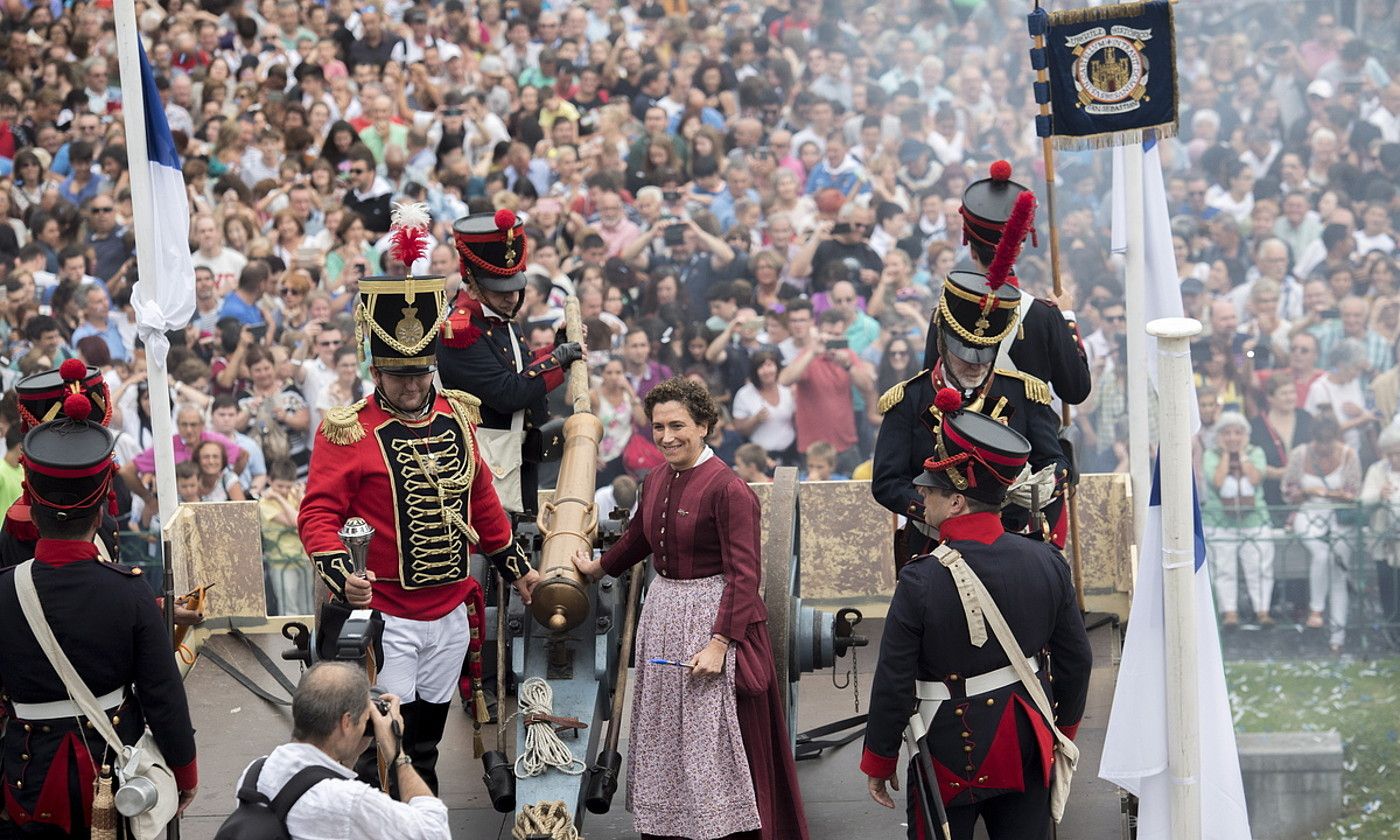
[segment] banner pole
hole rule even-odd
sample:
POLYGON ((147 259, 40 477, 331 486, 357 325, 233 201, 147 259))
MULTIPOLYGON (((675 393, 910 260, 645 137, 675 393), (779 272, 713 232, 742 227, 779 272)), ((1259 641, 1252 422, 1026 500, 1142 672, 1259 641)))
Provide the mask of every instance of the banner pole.
MULTIPOLYGON (((1130 368, 1146 364, 1148 355, 1146 324, 1146 264, 1144 176, 1144 152, 1140 142, 1123 147, 1126 238, 1125 298, 1127 321, 1127 363, 1130 368)), ((1141 546, 1151 480, 1149 449, 1149 398, 1148 376, 1128 376, 1129 462, 1134 498, 1134 524, 1137 541, 1141 546)))
MULTIPOLYGON (((1173 839, 1198 840, 1202 837, 1200 710, 1196 600, 1194 593, 1197 572, 1191 459, 1184 457, 1160 458, 1162 529, 1162 556, 1141 561, 1162 563, 1164 595, 1168 763, 1171 785, 1170 808, 1173 839)), ((1190 318, 1165 318, 1152 321, 1145 329, 1158 341, 1161 452, 1189 453, 1191 438, 1192 369, 1189 353, 1190 339, 1201 332, 1201 323, 1190 318)))
MULTIPOLYGON (((1060 262, 1060 241, 1055 209, 1056 177, 1054 159, 1053 137, 1048 133, 1041 140, 1046 185, 1044 192, 1047 217, 1051 272, 1055 301, 1058 308, 1063 309, 1063 285, 1060 262)), ((1076 493, 1077 488, 1070 486, 1064 490, 1070 542, 1072 578, 1080 611, 1085 612, 1082 557, 1076 493)), ((1032 27, 1032 39, 1034 48, 1044 53, 1046 42, 1044 33, 1032 27)), ((1070 405, 1061 400, 1061 428, 1068 428, 1072 422, 1070 405)), ((1048 66, 1043 65, 1035 71, 1036 83, 1049 87, 1048 66)), ((1046 121, 1052 119, 1049 98, 1045 96, 1046 101, 1039 103, 1039 116, 1046 121)), ((1040 2, 1036 0, 1033 11, 1040 11, 1040 2)))

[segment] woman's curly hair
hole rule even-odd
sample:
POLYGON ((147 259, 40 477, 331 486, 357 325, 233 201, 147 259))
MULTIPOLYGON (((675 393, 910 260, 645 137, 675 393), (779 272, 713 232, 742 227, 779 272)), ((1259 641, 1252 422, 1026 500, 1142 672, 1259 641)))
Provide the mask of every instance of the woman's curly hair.
POLYGON ((685 377, 674 377, 658 384, 647 393, 644 400, 644 408, 649 421, 656 405, 667 402, 677 402, 685 407, 694 422, 710 431, 714 429, 719 417, 718 409, 710 393, 702 384, 685 377))

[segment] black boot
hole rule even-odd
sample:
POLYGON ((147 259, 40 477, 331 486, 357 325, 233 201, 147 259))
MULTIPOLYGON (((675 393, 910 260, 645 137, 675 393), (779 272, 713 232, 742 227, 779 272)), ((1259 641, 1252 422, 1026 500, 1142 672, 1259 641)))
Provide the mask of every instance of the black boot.
POLYGON ((420 700, 413 702, 413 723, 409 723, 407 708, 405 715, 406 730, 403 749, 410 755, 415 769, 434 794, 438 794, 438 780, 435 767, 439 756, 439 747, 451 706, 451 702, 433 703, 420 700))

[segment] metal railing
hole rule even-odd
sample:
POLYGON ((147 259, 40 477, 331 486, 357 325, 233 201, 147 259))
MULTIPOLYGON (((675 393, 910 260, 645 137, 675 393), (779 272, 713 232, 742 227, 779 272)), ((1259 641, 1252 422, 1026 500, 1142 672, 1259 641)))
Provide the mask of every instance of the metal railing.
POLYGON ((1391 652, 1400 645, 1400 567, 1400 532, 1400 512, 1353 503, 1325 506, 1270 506, 1261 517, 1252 510, 1238 512, 1203 509, 1204 530, 1218 613, 1237 612, 1242 626, 1259 626, 1255 618, 1261 600, 1268 605, 1268 615, 1274 622, 1308 628, 1308 618, 1316 609, 1323 613, 1322 635, 1333 649, 1342 648, 1362 654, 1391 652))

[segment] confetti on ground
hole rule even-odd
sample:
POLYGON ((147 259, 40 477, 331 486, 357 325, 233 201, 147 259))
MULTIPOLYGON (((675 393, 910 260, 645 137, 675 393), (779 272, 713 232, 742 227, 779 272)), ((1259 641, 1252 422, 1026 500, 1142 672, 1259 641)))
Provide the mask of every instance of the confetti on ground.
POLYGON ((1344 744, 1343 812, 1333 825, 1312 835, 1319 840, 1351 838, 1370 840, 1400 840, 1400 773, 1386 773, 1397 760, 1400 731, 1395 725, 1400 712, 1396 689, 1400 684, 1400 658, 1359 661, 1344 659, 1273 660, 1226 663, 1226 673, 1236 730, 1243 732, 1338 731, 1344 744))

